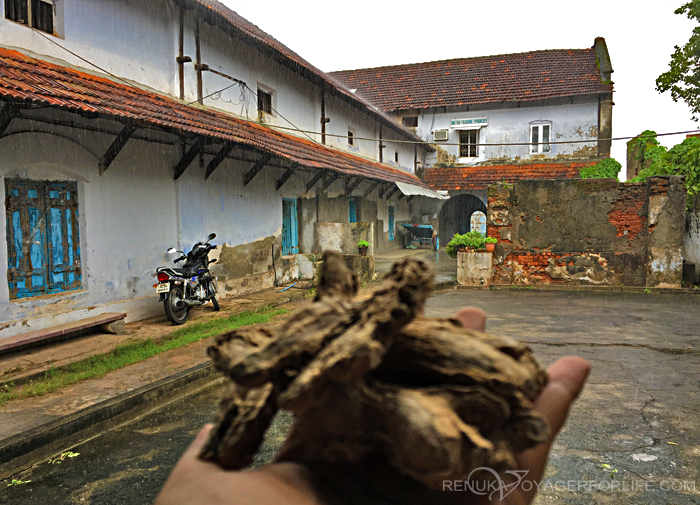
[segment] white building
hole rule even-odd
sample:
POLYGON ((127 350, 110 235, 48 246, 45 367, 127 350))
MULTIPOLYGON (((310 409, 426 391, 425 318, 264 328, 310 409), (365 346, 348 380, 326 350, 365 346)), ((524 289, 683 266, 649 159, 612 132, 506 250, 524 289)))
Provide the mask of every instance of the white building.
POLYGON ((442 207, 440 218, 441 240, 446 241, 455 233, 464 233, 470 229, 470 217, 475 211, 486 212, 486 187, 496 182, 512 182, 532 178, 578 178, 578 169, 595 163, 602 158, 609 157, 612 133, 612 68, 605 40, 599 37, 589 49, 549 50, 334 72, 329 74, 347 88, 415 131, 418 136, 436 147, 436 152, 427 156, 423 179, 435 189, 447 190, 453 199, 442 207))
POLYGON ((316 223, 365 222, 354 231, 365 234, 376 247, 391 247, 395 223, 426 218, 440 198, 412 174, 433 148, 340 86, 292 51, 215 0, 39 0, 4 0, 0 31, 0 180, 5 196, 6 219, 0 223, 0 261, 8 266, 6 282, 0 283, 0 338, 108 311, 126 312, 130 321, 160 312, 152 286, 155 268, 172 260, 162 254, 170 245, 186 250, 211 232, 217 233, 219 288, 225 294, 236 294, 264 288, 299 277, 307 262, 301 254, 317 250, 316 223))

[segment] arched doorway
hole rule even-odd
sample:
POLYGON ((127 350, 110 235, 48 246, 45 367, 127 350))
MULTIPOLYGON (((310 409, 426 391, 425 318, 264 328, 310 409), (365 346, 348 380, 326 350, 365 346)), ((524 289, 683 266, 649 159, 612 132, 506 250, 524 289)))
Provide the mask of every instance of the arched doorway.
POLYGON ((471 230, 470 220, 473 213, 479 211, 485 214, 487 213, 487 209, 483 202, 478 197, 467 194, 463 194, 450 198, 443 206, 440 212, 439 224, 440 228, 439 236, 441 244, 447 244, 456 233, 463 234, 471 230))

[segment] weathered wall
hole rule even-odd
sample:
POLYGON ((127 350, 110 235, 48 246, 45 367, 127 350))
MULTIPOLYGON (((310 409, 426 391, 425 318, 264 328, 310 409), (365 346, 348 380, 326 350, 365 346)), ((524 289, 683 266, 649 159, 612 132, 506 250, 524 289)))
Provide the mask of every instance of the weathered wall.
POLYGON ((368 251, 368 255, 374 255, 374 223, 315 223, 315 244, 314 249, 320 253, 330 250, 336 251, 350 255, 358 253, 358 242, 361 240, 369 241, 370 245, 368 251))
POLYGON ((684 240, 684 260, 690 265, 688 277, 685 281, 695 284, 700 284, 700 194, 697 194, 694 199, 693 210, 687 212, 686 219, 686 226, 684 240))
POLYGON ((681 282, 683 234, 685 219, 685 190, 680 177, 657 177, 640 184, 625 184, 609 179, 595 179, 566 181, 544 180, 523 181, 514 185, 500 184, 489 187, 487 221, 488 235, 499 239, 494 256, 494 284, 512 284, 569 283, 599 285, 622 285, 679 287, 681 282))

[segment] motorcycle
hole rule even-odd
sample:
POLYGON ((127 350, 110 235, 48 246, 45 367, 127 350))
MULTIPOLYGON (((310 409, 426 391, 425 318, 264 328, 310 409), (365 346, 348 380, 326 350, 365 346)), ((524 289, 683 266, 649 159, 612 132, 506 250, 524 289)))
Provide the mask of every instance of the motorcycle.
POLYGON ((167 252, 171 254, 180 252, 181 256, 174 260, 174 264, 186 259, 182 268, 164 267, 157 268, 156 273, 158 283, 153 286, 159 295, 159 302, 163 302, 166 316, 174 325, 180 325, 186 322, 190 309, 194 306, 202 305, 210 301, 215 311, 219 311, 220 307, 216 298, 217 288, 217 279, 211 276, 208 266, 218 260, 208 260, 208 253, 218 246, 208 243, 216 237, 216 233, 211 233, 205 243, 197 242, 188 254, 170 247, 167 252))

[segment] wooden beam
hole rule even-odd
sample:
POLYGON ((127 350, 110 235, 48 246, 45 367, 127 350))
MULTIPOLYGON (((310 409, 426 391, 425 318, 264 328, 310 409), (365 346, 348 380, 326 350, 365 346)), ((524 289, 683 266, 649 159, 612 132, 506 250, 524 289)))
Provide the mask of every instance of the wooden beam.
POLYGON ((213 172, 214 172, 227 156, 234 147, 234 143, 227 143, 221 148, 210 162, 207 167, 205 176, 205 180, 209 178, 213 172))
POLYGON ((276 186, 276 190, 279 190, 288 180, 294 172, 297 167, 298 167, 298 163, 292 163, 277 181, 276 186))
POLYGON ((6 103, 0 112, 0 137, 9 126, 16 114, 18 109, 14 104, 6 103))
POLYGON ((322 186, 322 190, 325 191, 329 188, 331 184, 337 180, 339 176, 337 173, 332 173, 329 178, 325 180, 322 186))
POLYGON ((388 200, 399 190, 398 186, 395 186, 394 189, 390 190, 390 191, 386 196, 385 198, 388 200))
POLYGON ((352 193, 359 185, 363 180, 363 178, 361 177, 357 177, 356 180, 348 184, 346 189, 346 193, 349 197, 352 193))
POLYGON ((384 195, 387 191, 389 188, 390 187, 383 184, 381 184, 378 196, 380 199, 384 197, 384 195))
POLYGON ((317 174, 312 178, 310 182, 306 184, 305 191, 308 192, 316 185, 319 180, 323 177, 324 173, 322 170, 319 170, 317 174))
POLYGON ((100 158, 98 166, 100 175, 104 173, 138 128, 134 123, 128 122, 117 136, 113 142, 102 157, 100 158))
POLYGON ((198 137, 194 144, 190 147, 179 162, 174 169, 174 181, 180 178, 189 166, 194 159, 199 155, 203 147, 205 142, 204 137, 198 137))
POLYGON ((405 195, 403 194, 405 193, 401 193, 397 199, 397 201, 399 201, 403 199, 405 195))
POLYGON ((410 203, 411 202, 413 198, 415 198, 416 195, 410 195, 412 196, 408 197, 406 201, 408 202, 406 203, 410 203))
POLYGON ((266 153, 261 157, 249 171, 245 174, 244 181, 244 185, 248 185, 250 182, 270 160, 272 158, 272 154, 266 153))
POLYGON ((376 182, 370 186, 365 192, 363 195, 363 198, 367 198, 374 190, 376 188, 380 185, 380 182, 376 182))

